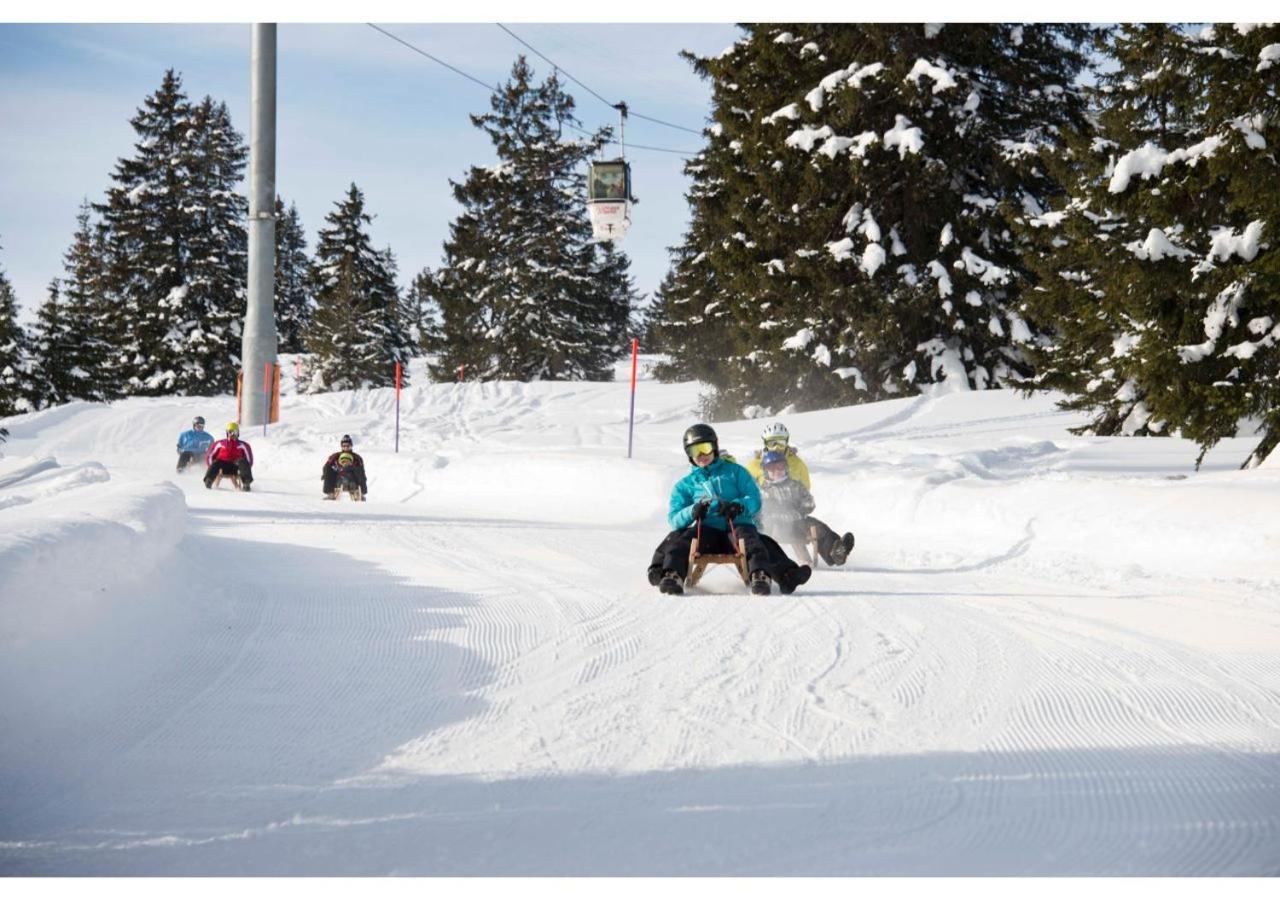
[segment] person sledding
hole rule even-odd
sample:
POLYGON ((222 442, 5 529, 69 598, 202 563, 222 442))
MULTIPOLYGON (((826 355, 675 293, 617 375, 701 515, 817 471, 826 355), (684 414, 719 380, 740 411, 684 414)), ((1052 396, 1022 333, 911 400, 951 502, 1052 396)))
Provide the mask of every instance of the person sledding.
POLYGON ((213 441, 212 435, 205 431, 205 419, 201 416, 196 416, 193 420, 191 429, 184 431, 179 435, 176 447, 179 455, 177 463, 176 472, 182 472, 199 457, 204 456, 213 441))
POLYGON ((806 537, 791 537, 792 525, 796 533, 813 534, 818 554, 826 564, 833 566, 844 565, 854 545, 854 536, 850 533, 839 534, 822 521, 809 514, 817 507, 811 492, 809 469, 790 442, 789 431, 782 422, 775 422, 765 428, 762 434, 763 447, 746 463, 746 467, 763 491, 765 501, 763 531, 781 541, 807 541, 806 537), (795 512, 806 504, 808 508, 798 517, 795 512))
POLYGON ((253 457, 251 445, 240 440, 238 423, 232 422, 227 425, 224 438, 213 443, 205 454, 208 467, 203 480, 206 488, 212 488, 216 477, 230 475, 237 479, 240 489, 247 492, 253 479, 252 472, 253 457))
POLYGON ((811 572, 809 566, 799 566, 785 554, 776 542, 760 534, 755 526, 755 516, 761 508, 760 491, 747 470, 735 462, 720 457, 717 435, 709 425, 697 424, 686 430, 683 440, 684 450, 693 470, 674 485, 670 498, 668 520, 673 529, 656 551, 649 570, 649 581, 666 594, 681 594, 689 572, 690 550, 696 536, 699 542, 699 553, 736 555, 738 549, 730 534, 742 542, 750 587, 753 594, 770 594, 772 579, 786 595, 808 580, 811 572))
POLYGON ((325 499, 336 500, 340 486, 351 484, 358 486, 360 500, 366 499, 368 493, 364 462, 361 456, 354 452, 351 435, 343 435, 340 441, 340 449, 327 458, 322 471, 322 483, 325 499))

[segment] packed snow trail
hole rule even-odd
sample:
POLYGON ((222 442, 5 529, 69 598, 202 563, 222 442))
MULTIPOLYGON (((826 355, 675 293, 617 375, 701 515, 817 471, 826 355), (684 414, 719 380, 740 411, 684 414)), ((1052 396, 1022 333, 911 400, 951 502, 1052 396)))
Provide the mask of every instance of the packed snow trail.
MULTIPOLYGON (((697 385, 642 384, 635 460, 626 461, 626 384, 416 385, 403 393, 401 454, 391 454, 392 391, 285 396, 283 423, 246 437, 258 457, 253 494, 204 490, 196 473, 173 477, 173 437, 199 412, 216 432, 231 415, 228 399, 137 399, 106 406, 79 404, 5 421, 13 434, 0 461, 0 874, 1276 874, 1280 868, 1280 468, 1235 472, 1248 440, 1225 441, 1195 474, 1193 446, 1180 440, 1078 439, 1051 400, 994 392, 913 399, 783 417, 812 470, 819 517, 859 538, 848 568, 820 571, 792 597, 751 598, 728 570, 714 570, 684 598, 663 597, 643 579, 649 553, 665 532, 665 497, 683 469, 678 436, 695 418, 697 385), (369 502, 322 501, 319 464, 348 432, 369 466, 369 502), (115 551, 92 553, 92 534, 113 535, 115 551)), ((722 445, 742 457, 756 445, 761 421, 718 424, 722 445)))

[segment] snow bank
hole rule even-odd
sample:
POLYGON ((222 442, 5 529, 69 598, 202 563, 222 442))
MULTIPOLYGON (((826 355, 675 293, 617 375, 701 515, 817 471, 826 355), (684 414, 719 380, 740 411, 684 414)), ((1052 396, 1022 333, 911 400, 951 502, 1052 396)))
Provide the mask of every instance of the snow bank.
POLYGON ((119 594, 108 589, 131 584, 152 571, 169 555, 185 533, 186 507, 182 492, 172 484, 111 483, 108 471, 96 461, 65 467, 48 457, 5 460, 0 472, 0 614, 0 645, 23 641, 86 623, 103 610, 96 609, 99 597, 119 594))

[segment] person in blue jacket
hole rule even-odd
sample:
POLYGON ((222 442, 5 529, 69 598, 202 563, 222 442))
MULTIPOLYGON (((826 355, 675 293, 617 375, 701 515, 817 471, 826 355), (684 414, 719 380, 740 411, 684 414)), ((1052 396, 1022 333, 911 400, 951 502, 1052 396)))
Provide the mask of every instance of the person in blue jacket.
POLYGON ((192 428, 181 433, 178 438, 177 445, 177 450, 179 454, 176 471, 181 473, 196 459, 203 459, 208 448, 213 442, 212 436, 204 430, 206 420, 201 416, 196 416, 192 423, 192 428))
POLYGON ((656 551, 649 570, 649 580, 665 594, 682 594, 690 549, 701 522, 700 553, 735 553, 729 531, 729 521, 744 544, 752 594, 771 593, 770 579, 777 582, 782 592, 788 594, 807 581, 811 573, 809 566, 799 566, 785 554, 776 542, 759 533, 754 520, 761 507, 760 491, 750 473, 738 463, 720 456, 717 436, 710 426, 698 423, 685 431, 683 444, 693 469, 673 487, 669 503, 668 521, 673 530, 656 551))

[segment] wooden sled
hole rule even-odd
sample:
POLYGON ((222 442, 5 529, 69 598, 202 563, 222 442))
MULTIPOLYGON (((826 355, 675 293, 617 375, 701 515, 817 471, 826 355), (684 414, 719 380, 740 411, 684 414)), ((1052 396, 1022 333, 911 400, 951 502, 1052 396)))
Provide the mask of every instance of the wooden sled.
POLYGON ((737 554, 699 554, 699 548, 701 527, 699 523, 698 531, 690 547, 688 574, 685 580, 685 587, 695 587, 709 566, 722 564, 734 566, 745 585, 751 584, 747 564, 744 542, 740 538, 736 539, 737 554))
POLYGON ((236 490, 244 490, 238 474, 231 474, 219 471, 213 481, 212 487, 216 490, 225 478, 232 487, 236 490))
POLYGON ((820 562, 820 557, 818 553, 817 528, 810 527, 804 540, 790 542, 789 545, 797 564, 808 565, 813 569, 817 569, 820 562))
POLYGON ((326 499, 337 501, 342 494, 348 496, 352 501, 363 502, 364 498, 363 492, 360 487, 357 485, 347 489, 339 487, 330 492, 326 495, 326 499))

